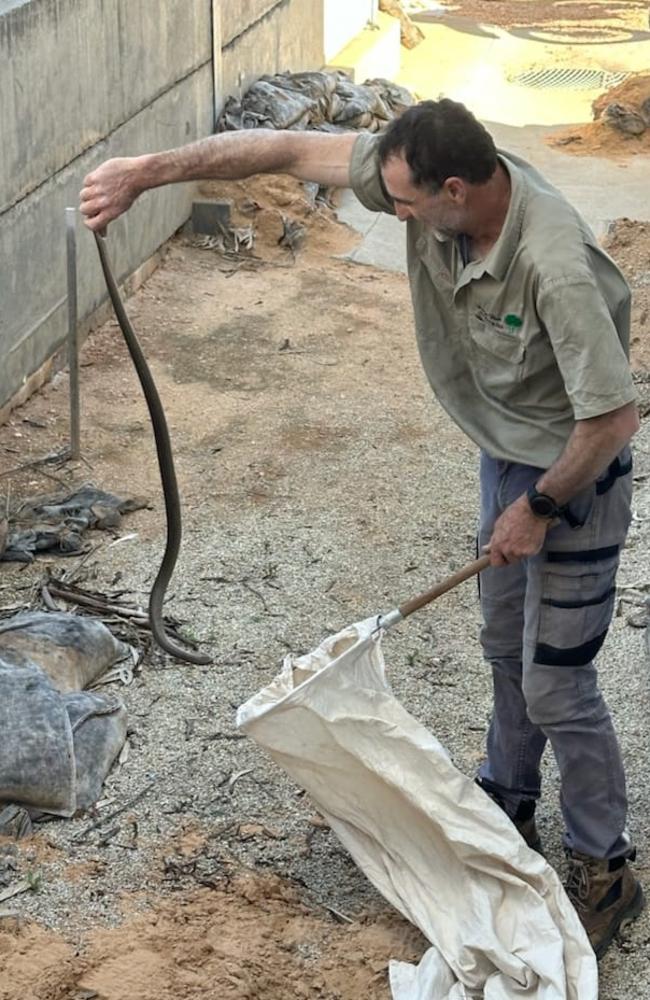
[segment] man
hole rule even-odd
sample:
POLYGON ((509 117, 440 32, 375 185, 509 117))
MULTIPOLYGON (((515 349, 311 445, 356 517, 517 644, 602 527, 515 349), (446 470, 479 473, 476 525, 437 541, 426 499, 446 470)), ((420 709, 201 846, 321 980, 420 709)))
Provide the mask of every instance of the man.
POLYGON ((202 178, 234 179, 262 172, 286 172, 298 178, 340 187, 351 186, 366 208, 392 213, 407 224, 408 267, 419 349, 425 371, 441 404, 481 449, 481 519, 479 544, 490 552, 492 566, 482 575, 483 651, 493 670, 494 710, 478 782, 510 816, 531 847, 540 848, 533 813, 540 793, 540 759, 549 740, 560 768, 568 863, 566 887, 600 958, 623 923, 635 918, 644 906, 643 894, 627 863, 635 855, 625 828, 627 803, 623 767, 609 712, 598 688, 593 659, 605 639, 613 609, 615 576, 630 517, 631 473, 629 442, 639 425, 627 359, 630 316, 630 291, 614 263, 602 252, 581 217, 537 171, 511 154, 497 153, 491 136, 462 105, 443 99, 411 107, 380 135, 253 131, 221 134, 165 153, 108 161, 87 177, 80 202, 88 227, 99 231, 128 208, 142 191, 164 184, 202 178))

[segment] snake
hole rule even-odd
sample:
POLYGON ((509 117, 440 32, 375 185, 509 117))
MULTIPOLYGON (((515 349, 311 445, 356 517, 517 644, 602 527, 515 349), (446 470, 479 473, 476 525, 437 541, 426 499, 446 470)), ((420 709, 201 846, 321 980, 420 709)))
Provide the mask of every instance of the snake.
POLYGON ((149 596, 149 625, 155 641, 166 652, 178 659, 200 665, 205 665, 213 662, 208 655, 184 648, 175 642, 166 634, 163 616, 163 606, 165 594, 173 573, 181 546, 182 534, 181 505, 170 437, 164 409, 150 369, 123 303, 110 265, 105 236, 96 231, 95 238, 105 282, 114 312, 139 380, 148 409, 155 441, 166 514, 166 543, 163 557, 149 596))

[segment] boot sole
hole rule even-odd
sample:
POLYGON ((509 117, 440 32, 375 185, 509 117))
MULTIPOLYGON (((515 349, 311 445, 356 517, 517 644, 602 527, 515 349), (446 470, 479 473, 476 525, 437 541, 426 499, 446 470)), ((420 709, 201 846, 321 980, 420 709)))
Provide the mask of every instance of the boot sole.
POLYGON ((635 894, 628 907, 621 913, 616 921, 611 925, 603 939, 594 950, 598 962, 603 957, 617 934, 636 919, 641 913, 645 906, 645 898, 641 885, 638 884, 635 894))

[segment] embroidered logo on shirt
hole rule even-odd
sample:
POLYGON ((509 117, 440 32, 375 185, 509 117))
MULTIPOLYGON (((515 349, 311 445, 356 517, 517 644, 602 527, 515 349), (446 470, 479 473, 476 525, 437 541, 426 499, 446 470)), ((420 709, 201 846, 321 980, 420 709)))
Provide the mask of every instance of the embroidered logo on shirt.
POLYGON ((475 316, 482 324, 486 324, 499 331, 504 333, 504 322, 502 318, 497 315, 490 313, 480 305, 478 305, 475 312, 475 316))
POLYGON ((516 333, 518 329, 523 326, 523 322, 522 318, 515 314, 510 313, 503 318, 495 314, 488 312, 483 306, 478 305, 475 311, 475 316, 477 320, 483 324, 487 324, 493 329, 501 333, 512 334, 516 333))

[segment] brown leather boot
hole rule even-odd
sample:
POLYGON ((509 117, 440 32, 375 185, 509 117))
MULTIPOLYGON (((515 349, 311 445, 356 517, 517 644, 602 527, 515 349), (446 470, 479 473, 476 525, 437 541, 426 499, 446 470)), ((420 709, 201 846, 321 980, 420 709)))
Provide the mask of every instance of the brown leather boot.
POLYGON ((608 860, 593 858, 577 852, 568 852, 568 867, 565 889, 580 918, 598 960, 602 958, 618 931, 638 917, 644 908, 645 902, 641 885, 632 873, 624 856, 608 860))
POLYGON ((522 837, 530 848, 538 853, 543 855, 542 842, 537 829, 533 812, 532 814, 524 816, 517 814, 512 818, 512 821, 522 837))
MULTIPOLYGON (((529 847, 538 853, 543 855, 542 844, 535 822, 535 812, 536 802, 532 799, 526 799, 521 802, 514 817, 510 817, 512 822, 529 847)), ((474 780, 505 813, 506 810, 504 800, 489 782, 480 778, 474 780)))

